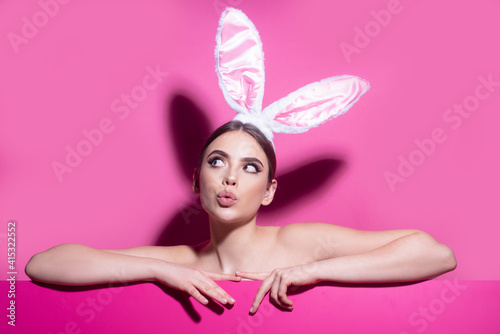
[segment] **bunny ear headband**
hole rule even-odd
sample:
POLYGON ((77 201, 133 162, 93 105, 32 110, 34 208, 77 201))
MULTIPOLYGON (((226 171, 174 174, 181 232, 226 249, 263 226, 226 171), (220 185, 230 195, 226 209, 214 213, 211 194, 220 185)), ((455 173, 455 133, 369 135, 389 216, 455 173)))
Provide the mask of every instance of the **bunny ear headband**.
POLYGON ((264 58, 261 41, 258 32, 253 24, 244 13, 237 9, 227 8, 221 16, 217 33, 215 54, 216 62, 216 70, 221 88, 224 96, 229 105, 237 114, 234 120, 252 124, 259 128, 272 143, 273 133, 297 133, 304 132, 346 112, 369 88, 369 83, 365 80, 355 76, 345 75, 331 77, 307 85, 268 106, 262 110, 265 77, 264 68, 264 58))

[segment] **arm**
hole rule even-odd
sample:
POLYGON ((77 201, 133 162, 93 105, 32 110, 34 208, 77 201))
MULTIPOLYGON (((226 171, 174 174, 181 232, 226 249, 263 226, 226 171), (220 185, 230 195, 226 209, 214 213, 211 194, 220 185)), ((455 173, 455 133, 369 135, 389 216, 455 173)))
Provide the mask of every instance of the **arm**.
POLYGON ((154 280, 155 278, 154 267, 160 265, 161 261, 157 259, 116 253, 110 251, 100 250, 77 244, 62 244, 49 249, 46 251, 36 254, 31 258, 26 267, 26 273, 31 279, 42 282, 63 285, 72 285, 77 286, 117 282, 128 282, 154 280))
POLYGON ((182 253, 182 248, 172 248, 170 254, 160 247, 141 247, 122 250, 100 250, 77 244, 62 244, 46 251, 35 255, 31 258, 26 267, 26 273, 31 279, 42 282, 64 285, 76 285, 76 286, 118 282, 157 281, 174 288, 187 292, 203 304, 207 305, 208 301, 201 292, 225 305, 228 301, 233 304, 233 299, 212 280, 241 280, 234 276, 205 272, 159 258, 159 251, 167 258, 174 258, 182 253))
POLYGON ((322 281, 351 282, 382 282, 415 281, 431 278, 452 270, 456 267, 456 260, 452 251, 446 246, 439 243, 426 233, 416 230, 363 231, 327 224, 313 224, 294 224, 286 226, 280 231, 279 242, 284 244, 288 248, 293 247, 301 253, 308 255, 301 260, 302 265, 274 270, 271 274, 267 273, 237 273, 239 277, 264 280, 257 293, 251 312, 255 312, 266 294, 270 290, 270 297, 283 307, 292 310, 294 304, 286 297, 287 286, 312 284, 322 281))
POLYGON ((348 255, 319 261, 311 265, 312 272, 318 281, 357 282, 391 282, 414 281, 432 278, 455 269, 456 265, 456 259, 451 249, 435 240, 429 235, 421 231, 413 232, 389 242, 379 247, 364 253, 348 255))
POLYGON ((334 225, 317 223, 295 224, 286 226, 280 234, 280 242, 287 247, 300 247, 300 251, 304 254, 309 254, 308 258, 302 261, 303 264, 311 264, 310 268, 313 268, 318 280, 327 280, 341 282, 380 282, 413 281, 425 279, 437 276, 454 269, 456 265, 456 260, 451 249, 444 245, 439 243, 427 233, 417 230, 362 231, 334 225))

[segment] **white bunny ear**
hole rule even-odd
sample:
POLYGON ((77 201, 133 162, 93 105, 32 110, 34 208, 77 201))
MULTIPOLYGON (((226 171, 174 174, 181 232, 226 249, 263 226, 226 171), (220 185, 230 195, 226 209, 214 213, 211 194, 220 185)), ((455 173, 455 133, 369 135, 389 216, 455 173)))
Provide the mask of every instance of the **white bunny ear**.
POLYGON ((251 123, 258 127, 271 142, 274 132, 291 133, 304 132, 346 112, 369 88, 369 83, 365 80, 354 76, 346 75, 333 77, 305 86, 272 104, 261 112, 265 81, 264 70, 264 58, 261 41, 258 32, 253 24, 244 13, 237 9, 227 8, 223 13, 220 20, 216 38, 215 56, 216 60, 216 71, 223 94, 230 107, 238 113, 234 119, 246 123, 251 123))
POLYGON ((215 59, 216 57, 216 70, 219 80, 219 84, 223 92, 224 96, 230 107, 238 113, 250 113, 255 114, 260 113, 262 106, 262 102, 264 90, 264 57, 262 49, 262 44, 258 32, 253 24, 244 13, 237 9, 231 8, 227 8, 222 15, 219 24, 216 40, 215 59))
POLYGON ((356 76, 345 75, 328 78, 305 86, 268 106, 262 113, 264 118, 268 119, 270 123, 269 126, 272 132, 291 133, 297 133, 304 132, 346 112, 370 87, 369 82, 356 76))

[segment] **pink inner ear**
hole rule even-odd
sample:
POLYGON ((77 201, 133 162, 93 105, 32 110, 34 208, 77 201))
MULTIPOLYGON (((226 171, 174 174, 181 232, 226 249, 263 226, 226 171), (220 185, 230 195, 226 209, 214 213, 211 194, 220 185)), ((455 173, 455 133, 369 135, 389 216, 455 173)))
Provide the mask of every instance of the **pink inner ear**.
POLYGON ((309 85, 285 98, 286 100, 290 97, 290 101, 286 101, 282 110, 275 116, 274 121, 289 127, 308 128, 316 126, 332 118, 340 115, 347 111, 350 107, 365 91, 369 83, 362 79, 351 76, 344 76, 342 77, 326 79, 318 83, 309 85))
POLYGON ((264 70, 262 49, 259 37, 257 32, 249 20, 240 13, 233 11, 228 11, 224 20, 221 32, 221 42, 218 55, 219 59, 219 70, 221 78, 225 85, 228 93, 239 105, 249 110, 257 103, 261 102, 263 93, 264 70))

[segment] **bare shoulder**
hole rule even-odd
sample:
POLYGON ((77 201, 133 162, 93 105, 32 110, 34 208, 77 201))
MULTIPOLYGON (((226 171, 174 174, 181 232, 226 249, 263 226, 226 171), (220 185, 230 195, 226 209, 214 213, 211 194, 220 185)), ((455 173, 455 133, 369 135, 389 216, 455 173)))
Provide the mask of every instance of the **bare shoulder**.
POLYGON ((202 244, 195 246, 182 245, 170 246, 144 246, 128 248, 124 249, 104 250, 109 252, 133 256, 153 258, 175 263, 184 264, 190 264, 197 261, 200 249, 204 246, 202 244))
POLYGON ((311 222, 309 223, 294 223, 286 225, 280 227, 279 234, 282 237, 286 236, 287 237, 293 236, 297 234, 305 233, 309 235, 311 234, 315 234, 323 232, 330 232, 334 231, 348 230, 349 228, 344 227, 337 225, 330 224, 317 222, 311 222))
POLYGON ((363 253, 373 250, 401 237, 418 232, 415 230, 408 230, 402 229, 398 230, 370 231, 360 230, 332 224, 322 223, 295 223, 283 226, 280 228, 277 239, 278 243, 288 248, 297 249, 310 254, 316 254, 315 257, 328 258, 363 253), (319 257, 318 254, 324 254, 319 257))
POLYGON ((318 242, 323 237, 331 236, 329 238, 354 231, 352 229, 336 225, 316 222, 312 222, 310 223, 294 223, 283 226, 280 227, 278 234, 278 241, 282 243, 291 243, 295 244, 299 241, 309 242, 318 242))

